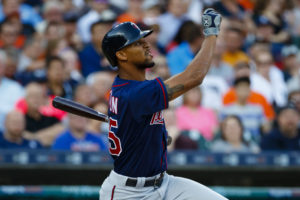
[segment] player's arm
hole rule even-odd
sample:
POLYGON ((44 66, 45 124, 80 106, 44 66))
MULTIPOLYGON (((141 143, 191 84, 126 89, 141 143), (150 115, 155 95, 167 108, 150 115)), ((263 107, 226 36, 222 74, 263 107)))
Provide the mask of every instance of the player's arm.
POLYGON ((199 51, 195 57, 185 70, 181 73, 170 78, 164 82, 167 92, 169 101, 170 101, 176 98, 189 90, 194 87, 201 84, 203 80, 209 69, 214 52, 216 42, 217 34, 218 36, 221 20, 221 15, 217 13, 212 9, 206 9, 202 17, 202 23, 204 31, 205 38, 200 51, 199 51))

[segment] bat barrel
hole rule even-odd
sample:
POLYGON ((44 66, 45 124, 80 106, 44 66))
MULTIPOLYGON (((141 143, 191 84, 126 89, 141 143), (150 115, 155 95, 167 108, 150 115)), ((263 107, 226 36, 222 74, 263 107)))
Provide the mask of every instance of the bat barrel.
POLYGON ((109 121, 109 117, 108 116, 93 109, 89 107, 76 102, 68 99, 57 96, 53 100, 52 105, 56 108, 70 113, 84 117, 102 121, 107 122, 109 121))

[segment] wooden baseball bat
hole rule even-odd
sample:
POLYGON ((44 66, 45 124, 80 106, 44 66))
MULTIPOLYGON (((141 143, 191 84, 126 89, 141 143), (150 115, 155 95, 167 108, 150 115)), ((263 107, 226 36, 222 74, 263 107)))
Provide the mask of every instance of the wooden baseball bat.
POLYGON ((53 100, 52 105, 56 108, 70 113, 84 117, 101 121, 105 122, 109 122, 109 118, 108 116, 89 107, 76 102, 62 97, 56 96, 53 100))

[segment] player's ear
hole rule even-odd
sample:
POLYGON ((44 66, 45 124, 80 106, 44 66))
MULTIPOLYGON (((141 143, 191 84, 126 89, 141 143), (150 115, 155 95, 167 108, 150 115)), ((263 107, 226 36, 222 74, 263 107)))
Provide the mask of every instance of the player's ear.
POLYGON ((123 51, 117 51, 116 54, 117 59, 121 61, 126 61, 127 59, 127 54, 123 51))

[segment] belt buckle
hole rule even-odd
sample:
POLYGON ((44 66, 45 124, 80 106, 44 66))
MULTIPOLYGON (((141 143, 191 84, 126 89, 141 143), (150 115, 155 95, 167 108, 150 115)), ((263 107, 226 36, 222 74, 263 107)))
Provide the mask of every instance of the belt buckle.
POLYGON ((160 187, 162 183, 162 178, 163 180, 164 175, 162 172, 159 178, 158 176, 158 178, 154 180, 154 187, 155 189, 160 187))
POLYGON ((155 189, 159 188, 161 184, 160 179, 160 178, 156 179, 154 181, 154 187, 155 189))

